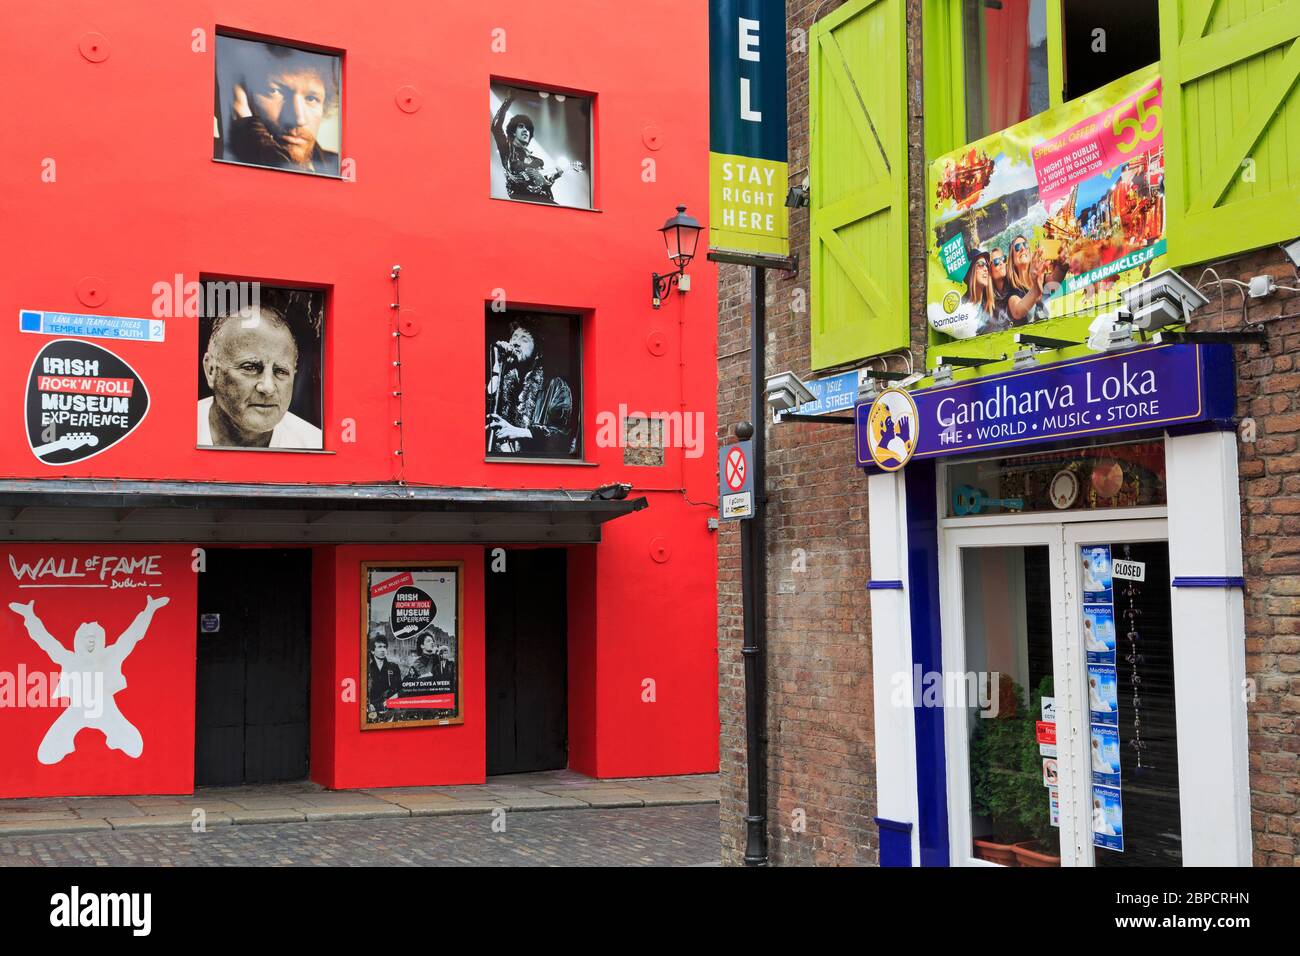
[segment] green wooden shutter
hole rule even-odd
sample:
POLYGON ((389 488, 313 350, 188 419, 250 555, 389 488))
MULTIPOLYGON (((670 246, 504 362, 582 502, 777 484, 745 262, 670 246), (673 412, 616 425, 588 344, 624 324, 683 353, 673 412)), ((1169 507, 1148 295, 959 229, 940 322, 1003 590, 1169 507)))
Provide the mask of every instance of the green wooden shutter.
POLYGON ((903 0, 852 0, 815 25, 810 35, 810 173, 811 367, 819 369, 906 347, 909 342, 905 25, 903 0))
POLYGON ((1175 266, 1199 262, 1298 237, 1300 231, 1300 45, 1300 2, 1293 0, 1160 0, 1161 69, 1164 86, 1168 255, 1175 266))

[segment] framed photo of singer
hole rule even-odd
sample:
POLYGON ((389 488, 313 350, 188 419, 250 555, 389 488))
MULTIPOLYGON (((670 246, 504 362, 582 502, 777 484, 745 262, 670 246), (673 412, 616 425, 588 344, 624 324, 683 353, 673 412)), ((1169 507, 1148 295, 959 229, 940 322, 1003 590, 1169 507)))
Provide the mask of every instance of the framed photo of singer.
POLYGON ((364 730, 463 724, 463 639, 460 609, 462 602, 463 563, 363 562, 362 567, 362 638, 360 729, 364 730))
POLYGON ((491 198, 584 209, 593 209, 592 166, 592 97, 583 95, 517 85, 492 79, 489 89, 491 198))
POLYGON ((485 432, 486 460, 574 461, 582 459, 582 314, 507 309, 500 313, 487 306, 485 333, 485 432))

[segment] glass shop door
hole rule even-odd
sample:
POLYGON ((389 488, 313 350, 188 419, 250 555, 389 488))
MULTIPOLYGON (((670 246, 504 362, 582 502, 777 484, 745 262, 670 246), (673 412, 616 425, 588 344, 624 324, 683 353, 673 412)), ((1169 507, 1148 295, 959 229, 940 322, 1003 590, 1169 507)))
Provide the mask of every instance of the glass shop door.
POLYGON ((989 523, 945 528, 943 584, 945 695, 952 858, 957 865, 1053 866, 1132 866, 1181 865, 1169 563, 1164 519, 989 523))

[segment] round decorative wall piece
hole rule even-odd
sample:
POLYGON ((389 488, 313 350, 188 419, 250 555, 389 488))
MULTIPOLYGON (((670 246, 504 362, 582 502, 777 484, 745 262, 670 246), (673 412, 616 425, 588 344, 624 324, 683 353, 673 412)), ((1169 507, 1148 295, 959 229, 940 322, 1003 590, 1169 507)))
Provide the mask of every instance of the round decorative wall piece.
POLYGON ((1056 473, 1049 486, 1049 497, 1054 507, 1061 510, 1070 508, 1077 499, 1079 491, 1079 482, 1075 472, 1067 468, 1056 473))

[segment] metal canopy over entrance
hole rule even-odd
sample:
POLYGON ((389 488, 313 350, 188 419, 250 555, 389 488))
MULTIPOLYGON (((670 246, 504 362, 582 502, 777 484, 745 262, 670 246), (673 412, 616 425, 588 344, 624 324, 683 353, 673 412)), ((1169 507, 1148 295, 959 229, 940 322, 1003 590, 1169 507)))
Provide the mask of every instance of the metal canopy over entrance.
POLYGON ((10 541, 195 541, 339 543, 350 542, 425 542, 592 543, 600 541, 602 523, 648 507, 647 499, 599 500, 587 491, 421 487, 390 485, 261 485, 206 482, 0 479, 0 532, 10 541))

